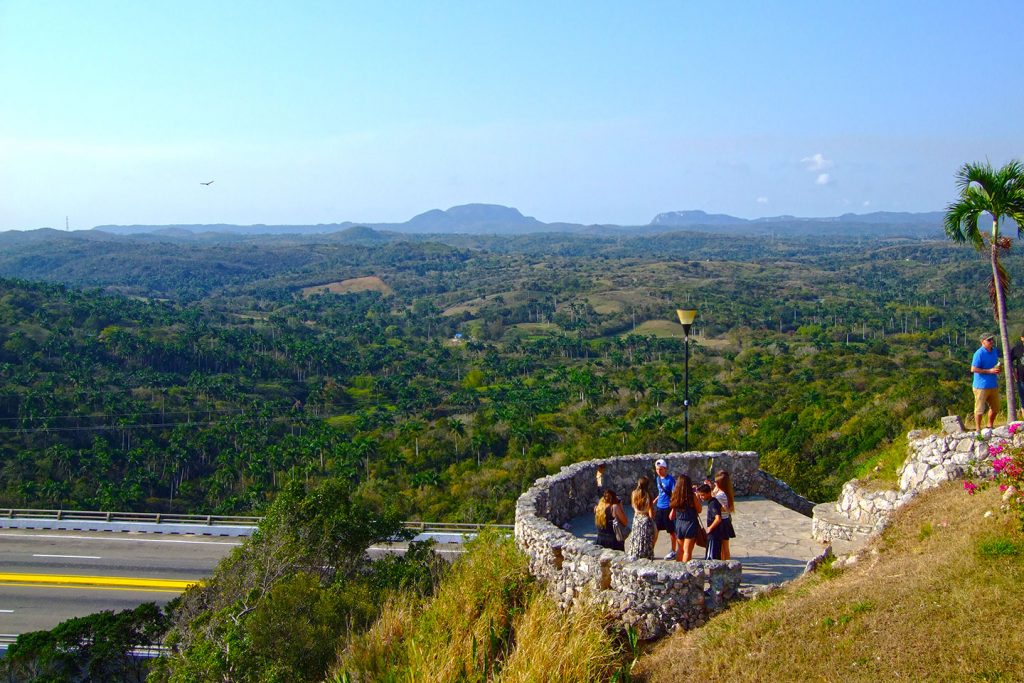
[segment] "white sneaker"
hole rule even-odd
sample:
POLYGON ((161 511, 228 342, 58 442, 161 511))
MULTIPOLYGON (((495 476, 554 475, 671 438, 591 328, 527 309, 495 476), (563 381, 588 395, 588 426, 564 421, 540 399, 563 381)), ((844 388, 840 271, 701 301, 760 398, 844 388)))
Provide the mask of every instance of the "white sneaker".
POLYGON ((663 559, 667 561, 675 560, 677 556, 677 554, 675 551, 671 551, 665 555, 663 559))

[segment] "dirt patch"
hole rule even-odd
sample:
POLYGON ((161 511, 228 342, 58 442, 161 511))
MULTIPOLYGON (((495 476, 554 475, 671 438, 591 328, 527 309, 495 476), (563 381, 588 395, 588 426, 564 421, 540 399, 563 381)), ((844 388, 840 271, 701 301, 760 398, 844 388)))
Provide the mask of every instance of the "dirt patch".
POLYGON ((393 289, 377 276, 369 276, 365 277, 354 278, 341 281, 308 287, 302 289, 302 295, 307 298, 316 294, 329 293, 340 294, 363 291, 376 291, 386 295, 393 294, 393 289))

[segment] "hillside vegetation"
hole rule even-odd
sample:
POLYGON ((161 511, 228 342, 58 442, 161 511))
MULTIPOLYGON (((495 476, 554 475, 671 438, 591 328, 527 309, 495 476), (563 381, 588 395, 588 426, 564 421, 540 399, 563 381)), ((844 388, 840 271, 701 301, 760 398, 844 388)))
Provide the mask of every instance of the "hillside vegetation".
POLYGON ((971 409, 967 364, 979 330, 992 327, 983 299, 986 265, 969 252, 944 243, 896 239, 758 239, 674 233, 638 239, 539 235, 502 239, 466 236, 367 245, 328 235, 315 239, 198 237, 190 241, 54 233, 12 243, 0 258, 0 273, 48 280, 0 279, 0 506, 261 514, 287 482, 343 481, 368 500, 401 500, 403 517, 472 522, 511 521, 514 500, 533 480, 569 462, 622 453, 681 450, 685 441, 683 343, 673 309, 691 304, 699 309, 691 347, 689 447, 696 449, 749 449, 761 452, 763 466, 813 500, 827 500, 870 458, 912 427, 971 409), (383 283, 391 290, 304 295, 306 288, 353 281, 383 283))
POLYGON ((640 660, 634 674, 652 683, 695 677, 724 681, 1024 681, 1024 652, 1019 648, 1021 616, 1024 611, 1024 535, 1015 516, 1000 513, 999 492, 994 488, 970 498, 956 482, 924 494, 899 511, 893 523, 852 568, 836 571, 827 568, 771 594, 733 607, 701 629, 668 637, 640 660))
POLYGON ((999 512, 1000 494, 994 486, 971 497, 953 483, 922 495, 898 512, 891 526, 864 551, 859 562, 841 571, 827 566, 768 595, 734 604, 701 628, 672 635, 642 650, 595 607, 562 612, 527 571, 526 560, 509 539, 492 533, 480 536, 450 568, 419 545, 404 557, 369 562, 362 553, 369 544, 395 531, 396 517, 329 485, 308 490, 293 484, 277 499, 259 533, 222 562, 207 584, 190 589, 164 616, 153 607, 67 622, 53 631, 22 635, 0 667, 12 680, 51 675, 53 680, 81 680, 82 671, 102 671, 108 680, 141 680, 142 673, 127 651, 171 628, 165 639, 174 652, 155 663, 148 680, 174 682, 209 680, 351 683, 355 681, 510 682, 674 681, 693 678, 740 681, 1018 681, 1024 677, 1024 656, 1017 644, 1024 597, 1018 588, 1024 578, 1024 536, 1017 517, 999 512))

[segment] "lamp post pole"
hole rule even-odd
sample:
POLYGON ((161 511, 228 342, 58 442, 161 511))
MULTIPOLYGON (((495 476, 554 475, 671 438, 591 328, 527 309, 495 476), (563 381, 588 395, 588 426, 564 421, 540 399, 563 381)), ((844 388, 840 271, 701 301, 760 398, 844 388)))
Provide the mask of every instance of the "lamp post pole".
POLYGON ((677 309, 677 313, 680 323, 683 327, 685 340, 685 356, 684 385, 685 389, 684 400, 684 448, 688 451, 689 419, 688 421, 689 397, 689 385, 688 381, 689 369, 689 342, 690 330, 697 312, 696 309, 677 309))

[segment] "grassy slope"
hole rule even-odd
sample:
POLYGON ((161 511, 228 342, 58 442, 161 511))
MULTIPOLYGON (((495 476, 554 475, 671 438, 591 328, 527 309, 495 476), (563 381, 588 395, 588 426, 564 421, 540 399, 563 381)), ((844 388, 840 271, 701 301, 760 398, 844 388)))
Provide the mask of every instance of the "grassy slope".
POLYGON ((479 537, 441 582, 434 597, 425 600, 399 595, 385 606, 376 624, 366 633, 349 639, 328 679, 329 683, 351 683, 355 681, 539 683, 549 681, 583 683, 610 679, 623 662, 623 652, 603 630, 605 622, 598 610, 582 609, 566 616, 529 575, 525 556, 514 547, 513 539, 492 534, 479 537))
POLYGON ((827 570, 797 582, 769 597, 738 605, 703 628, 667 638, 641 659, 634 674, 652 682, 691 679, 699 667, 700 678, 721 681, 868 681, 891 680, 934 681, 1024 681, 1024 651, 1019 647, 1024 601, 1024 536, 1013 516, 999 513, 999 492, 993 489, 969 498, 955 483, 922 496, 904 509, 891 527, 871 546, 858 564, 844 571, 827 570), (983 516, 988 509, 996 512, 989 519, 983 516))

